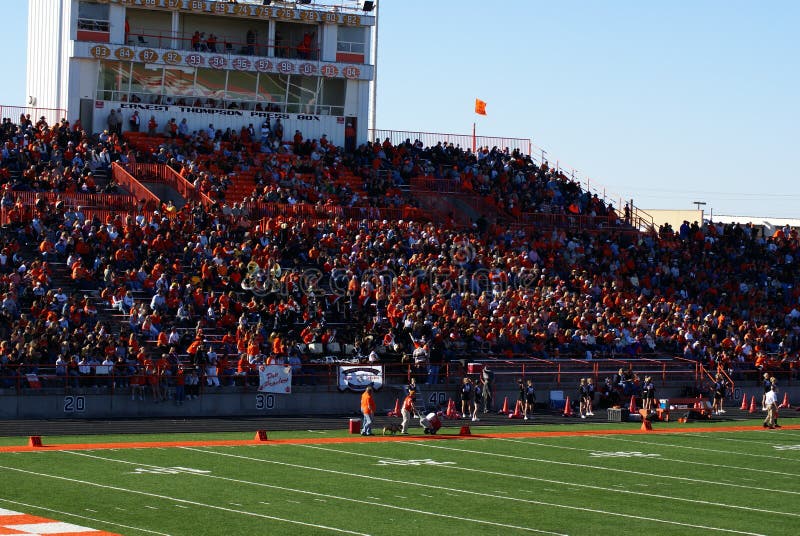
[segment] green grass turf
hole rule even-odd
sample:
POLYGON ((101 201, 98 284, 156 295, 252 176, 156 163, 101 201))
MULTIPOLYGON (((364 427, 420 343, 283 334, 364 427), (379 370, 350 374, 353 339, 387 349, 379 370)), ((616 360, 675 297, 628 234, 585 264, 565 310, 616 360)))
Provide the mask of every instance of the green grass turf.
MULTIPOLYGON (((127 449, 62 452, 47 451, 0 454, 0 507, 128 535, 331 534, 351 532, 365 534, 510 534, 535 533, 626 535, 746 534, 795 535, 800 522, 796 506, 800 493, 800 430, 725 432, 552 437, 300 445, 262 445, 230 447, 127 449)), ((177 436, 147 436, 151 440, 199 439, 194 433, 177 436)), ((215 439, 251 439, 250 434, 213 434, 215 439)), ((109 443, 124 436, 91 436, 109 443)), ((348 434, 338 431, 307 435, 322 437, 348 434)), ((551 427, 560 431, 598 426, 551 427)), ((544 425, 524 429, 544 432, 544 425)), ((136 434, 127 439, 144 440, 136 434)))

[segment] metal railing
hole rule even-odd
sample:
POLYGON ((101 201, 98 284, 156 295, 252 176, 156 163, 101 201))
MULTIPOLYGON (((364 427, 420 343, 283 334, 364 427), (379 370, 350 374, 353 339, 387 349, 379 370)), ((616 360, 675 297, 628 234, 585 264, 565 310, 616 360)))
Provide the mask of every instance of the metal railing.
POLYGON ((185 32, 174 32, 170 30, 163 30, 143 28, 133 28, 126 35, 126 44, 184 51, 207 52, 211 53, 263 57, 271 57, 283 59, 305 59, 311 61, 316 61, 320 59, 320 50, 316 43, 312 43, 312 47, 291 46, 280 43, 267 44, 254 41, 248 42, 245 33, 234 35, 209 33, 198 36, 191 35, 187 37, 185 32))
POLYGON ((128 191, 134 198, 138 199, 142 206, 141 208, 145 210, 152 210, 156 208, 160 205, 160 199, 148 189, 119 164, 116 162, 112 164, 112 175, 116 183, 128 191))
POLYGON ((109 21, 105 20, 82 18, 78 18, 77 23, 77 29, 80 30, 100 32, 109 32, 109 21))
POLYGON ((393 145, 398 145, 408 141, 413 143, 418 139, 426 148, 435 146, 439 143, 457 146, 469 151, 473 146, 479 148, 489 148, 496 147, 502 150, 507 148, 511 153, 516 149, 526 155, 530 156, 532 161, 538 165, 545 164, 566 178, 578 184, 582 190, 595 195, 605 203, 613 205, 620 213, 620 218, 624 218, 622 212, 625 206, 629 207, 629 216, 625 221, 638 230, 649 230, 654 228, 654 221, 651 215, 633 204, 633 200, 609 192, 602 186, 575 169, 564 165, 546 150, 534 144, 531 139, 523 138, 479 136, 466 134, 436 133, 429 132, 369 129, 370 140, 381 142, 388 138, 393 145))
POLYGON ((193 184, 188 181, 170 167, 164 164, 156 164, 136 163, 125 166, 128 172, 139 180, 156 183, 163 184, 173 189, 184 199, 191 202, 201 203, 206 209, 210 208, 214 203, 210 198, 196 189, 193 184))
POLYGON ((15 124, 19 124, 22 116, 29 116, 34 124, 43 116, 49 125, 57 124, 63 119, 67 119, 67 110, 59 108, 47 108, 32 106, 16 106, 0 105, 0 117, 11 119, 15 124))
POLYGON ((59 192, 47 192, 13 191, 12 195, 15 201, 19 201, 25 206, 32 206, 36 203, 37 199, 44 199, 51 207, 60 201, 64 202, 65 207, 72 208, 79 206, 86 208, 115 208, 124 209, 136 206, 136 198, 130 195, 122 194, 94 194, 59 192))

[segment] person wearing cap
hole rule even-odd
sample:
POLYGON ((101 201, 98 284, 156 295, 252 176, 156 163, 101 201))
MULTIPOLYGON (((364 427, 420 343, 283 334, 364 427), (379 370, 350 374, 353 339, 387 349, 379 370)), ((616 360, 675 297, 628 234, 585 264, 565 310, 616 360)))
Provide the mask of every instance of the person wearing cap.
POLYGON ((408 426, 412 418, 416 411, 415 403, 416 391, 412 389, 408 393, 403 402, 401 409, 402 420, 401 427, 401 434, 406 435, 408 434, 408 426))
POLYGON ((778 388, 776 383, 772 383, 770 387, 770 391, 765 394, 765 402, 767 410, 767 415, 763 423, 763 427, 772 429, 781 427, 777 424, 778 406, 778 393, 777 395, 778 388))

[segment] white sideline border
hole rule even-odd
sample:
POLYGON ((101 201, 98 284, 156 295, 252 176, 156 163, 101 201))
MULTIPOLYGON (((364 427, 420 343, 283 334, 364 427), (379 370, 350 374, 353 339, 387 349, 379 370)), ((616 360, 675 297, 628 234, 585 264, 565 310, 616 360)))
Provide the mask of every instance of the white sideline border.
MULTIPOLYGON (((465 517, 404 507, 392 504, 388 504, 321 493, 312 491, 238 479, 205 473, 183 473, 187 475, 207 478, 240 484, 244 484, 313 496, 317 498, 333 499, 376 507, 380 507, 400 511, 480 524, 501 528, 558 536, 568 536, 561 533, 536 529, 522 526, 465 517)), ((109 462, 121 463, 143 467, 159 467, 154 465, 126 460, 105 457, 86 453, 85 451, 73 451, 65 450, 58 452, 109 462)), ((359 478, 369 478, 359 475, 348 475, 350 473, 334 472, 339 475, 347 475, 359 478)), ((199 449, 184 447, 178 447, 184 449, 205 453, 209 452, 199 449)), ((348 531, 343 531, 352 534, 361 534, 348 531)), ((305 522, 300 524, 311 526, 305 522)))

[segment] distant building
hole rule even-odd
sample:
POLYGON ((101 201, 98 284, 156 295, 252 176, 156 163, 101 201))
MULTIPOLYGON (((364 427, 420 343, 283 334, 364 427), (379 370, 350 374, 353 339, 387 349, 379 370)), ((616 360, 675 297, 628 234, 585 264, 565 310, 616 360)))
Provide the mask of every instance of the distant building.
POLYGON ((318 138, 325 133, 332 142, 343 145, 346 125, 350 124, 358 140, 366 140, 370 106, 370 90, 375 76, 372 45, 377 16, 364 10, 362 2, 339 0, 333 6, 322 2, 290 2, 183 0, 29 0, 27 90, 29 106, 63 110, 70 122, 79 119, 95 132, 104 129, 111 109, 122 110, 124 127, 134 109, 146 120, 153 114, 161 126, 172 118, 186 118, 191 129, 213 127, 238 129, 251 123, 258 129, 263 121, 281 119, 288 137, 298 128, 306 138, 318 138))

